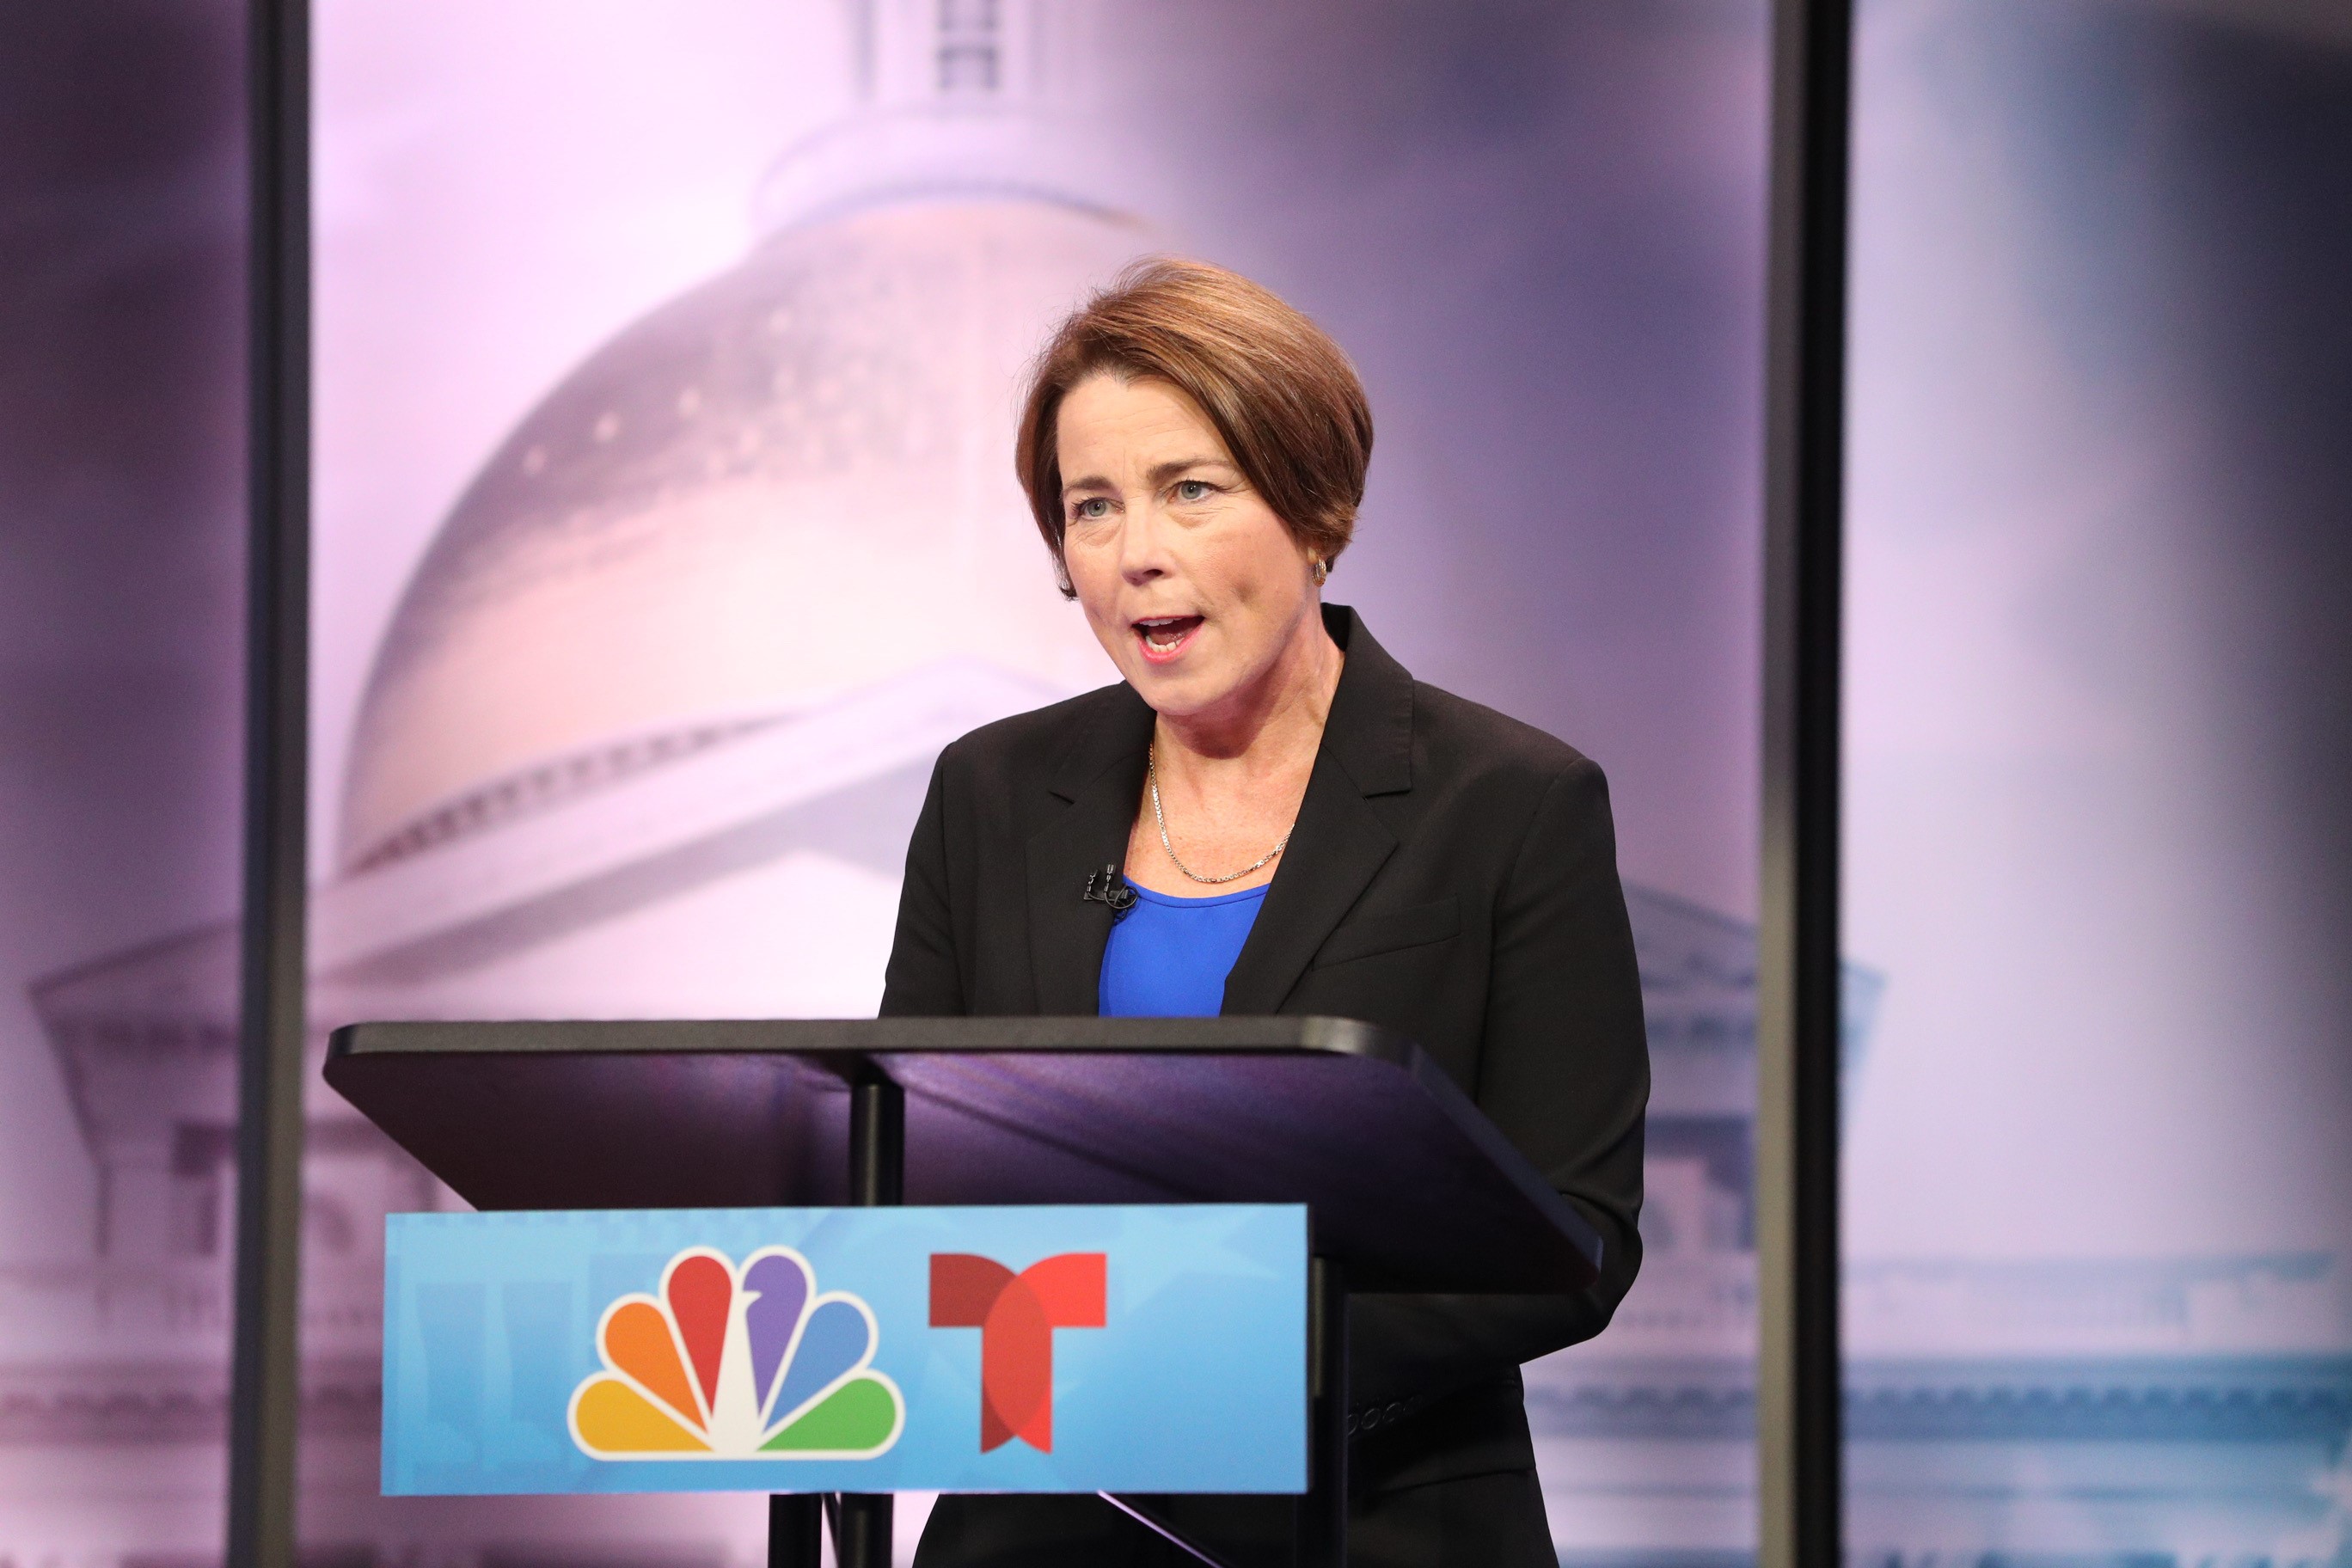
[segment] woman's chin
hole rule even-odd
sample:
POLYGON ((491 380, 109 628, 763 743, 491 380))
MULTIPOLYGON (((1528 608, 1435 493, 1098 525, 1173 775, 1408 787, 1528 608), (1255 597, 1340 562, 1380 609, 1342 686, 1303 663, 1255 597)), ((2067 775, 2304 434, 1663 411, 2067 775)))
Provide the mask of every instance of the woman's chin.
POLYGON ((1226 690, 1226 684, 1214 680, 1210 674, 1189 660, 1165 664, 1147 661, 1139 657, 1126 672, 1130 684, 1154 710, 1179 722, 1214 708, 1226 690))

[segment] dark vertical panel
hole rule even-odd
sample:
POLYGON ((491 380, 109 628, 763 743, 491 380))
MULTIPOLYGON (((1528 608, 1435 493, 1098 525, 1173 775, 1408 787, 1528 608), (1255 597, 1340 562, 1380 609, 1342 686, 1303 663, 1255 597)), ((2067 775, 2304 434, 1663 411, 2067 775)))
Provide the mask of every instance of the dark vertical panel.
POLYGON ((309 437, 308 0, 251 0, 249 60, 250 209, 249 466, 250 546, 246 858, 241 961, 237 1226, 227 1561, 242 1568, 290 1568, 293 1560, 304 999, 304 837, 307 705, 309 437))
POLYGON ((1838 1335, 1839 738, 1843 455, 1851 0, 1775 0, 1767 342, 1765 671, 1758 1047, 1758 1136, 1759 1563, 1765 1568, 1823 1568, 1840 1562, 1842 1529, 1841 1373, 1838 1335))
POLYGON ((218 1412, 230 1344, 225 1293, 226 1163, 234 1113, 231 942, 214 981, 191 930, 228 921, 240 892, 244 571, 244 12, 211 0, 89 0, 89 4, 0 5, 0 1277, 5 1290, 5 1501, 0 1501, 0 1561, 98 1563, 217 1557, 221 1537, 218 1412))

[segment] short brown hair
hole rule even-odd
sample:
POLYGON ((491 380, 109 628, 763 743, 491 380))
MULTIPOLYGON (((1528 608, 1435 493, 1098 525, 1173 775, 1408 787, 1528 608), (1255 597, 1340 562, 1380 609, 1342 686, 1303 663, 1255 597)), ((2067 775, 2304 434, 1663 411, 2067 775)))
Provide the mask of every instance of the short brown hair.
POLYGON ((1232 271, 1197 261, 1156 257, 1136 263, 1061 324, 1034 363, 1016 441, 1015 467, 1040 531, 1070 594, 1064 559, 1064 517, 1056 430, 1059 405, 1073 386, 1097 372, 1169 382, 1192 398, 1213 424, 1238 468, 1297 541, 1329 563, 1350 541, 1374 437, 1367 398, 1348 356, 1314 322, 1266 289, 1232 271))

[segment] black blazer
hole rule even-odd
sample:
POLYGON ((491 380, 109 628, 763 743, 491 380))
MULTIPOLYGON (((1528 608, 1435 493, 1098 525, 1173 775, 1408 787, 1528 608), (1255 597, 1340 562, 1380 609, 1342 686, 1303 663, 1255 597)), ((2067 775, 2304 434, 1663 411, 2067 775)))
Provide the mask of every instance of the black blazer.
MULTIPOLYGON (((1525 724, 1412 679, 1344 606, 1324 613, 1347 658, 1294 833, 1224 991, 1224 1014, 1317 1014, 1364 1019, 1415 1038, 1596 1228, 1606 1248, 1599 1282, 1575 1296, 1357 1296, 1351 1304, 1350 1394, 1373 1430, 1357 1447, 1360 1484, 1390 1488, 1533 1466, 1517 1374, 1519 1363, 1600 1332, 1635 1277, 1648 1063, 1640 993, 1602 772, 1575 750, 1525 724)), ((1094 1015, 1110 910, 1079 897, 1090 873, 1122 860, 1142 795, 1153 711, 1124 683, 976 730, 942 752, 912 839, 882 1011, 885 1016, 1094 1015)))

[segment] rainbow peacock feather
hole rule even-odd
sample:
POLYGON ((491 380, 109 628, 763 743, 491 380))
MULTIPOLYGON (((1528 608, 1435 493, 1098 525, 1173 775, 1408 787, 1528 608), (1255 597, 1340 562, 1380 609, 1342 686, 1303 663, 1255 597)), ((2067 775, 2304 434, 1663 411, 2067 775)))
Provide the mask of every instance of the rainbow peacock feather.
POLYGON ((664 1268, 658 1295, 629 1294, 611 1303, 599 1323, 597 1341, 604 1369, 587 1377, 572 1394, 568 1419, 576 1446, 599 1460, 866 1458, 892 1447, 904 1426, 904 1399, 893 1380, 869 1368, 879 1333, 866 1302, 845 1292, 818 1293, 809 1262, 789 1247, 762 1248, 736 1268, 724 1254, 698 1247, 679 1252, 664 1268))

